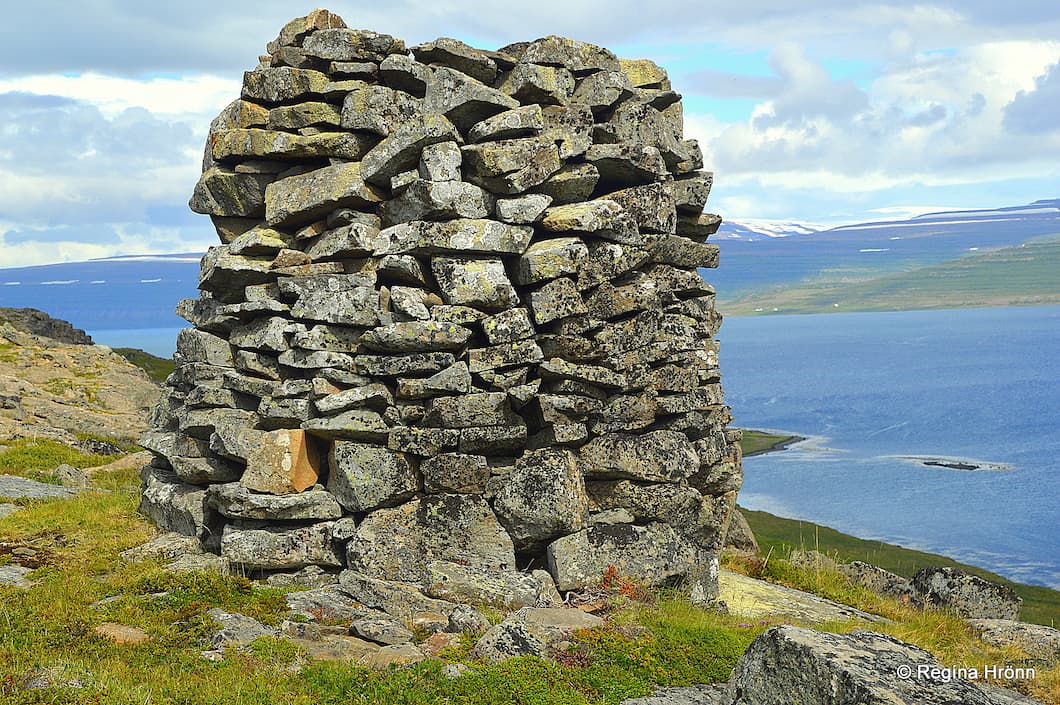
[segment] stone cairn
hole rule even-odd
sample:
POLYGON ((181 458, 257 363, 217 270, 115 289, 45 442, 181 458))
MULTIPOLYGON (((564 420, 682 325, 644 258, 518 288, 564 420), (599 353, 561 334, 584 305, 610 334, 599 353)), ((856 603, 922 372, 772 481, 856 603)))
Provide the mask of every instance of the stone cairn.
POLYGON ((177 312, 193 325, 178 335, 177 364, 142 443, 157 456, 144 470, 143 510, 164 528, 194 536, 237 569, 256 574, 315 566, 341 573, 341 584, 409 589, 436 601, 533 604, 597 582, 610 570, 653 584, 686 580, 701 600, 716 596, 717 561, 742 477, 739 450, 719 381, 713 289, 696 271, 718 263, 718 247, 704 242, 721 220, 702 211, 712 183, 696 141, 682 139, 682 105, 662 68, 647 60, 621 60, 605 48, 554 36, 484 52, 447 37, 410 48, 389 35, 350 29, 332 12, 318 10, 285 26, 255 70, 245 73, 242 92, 211 124, 202 176, 189 203, 195 212, 210 215, 222 243, 202 257, 199 299, 181 301, 177 312))

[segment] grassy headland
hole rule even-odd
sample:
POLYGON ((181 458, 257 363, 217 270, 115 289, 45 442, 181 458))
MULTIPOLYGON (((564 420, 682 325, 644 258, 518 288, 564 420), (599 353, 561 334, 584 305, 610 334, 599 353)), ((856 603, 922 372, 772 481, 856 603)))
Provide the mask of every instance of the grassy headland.
POLYGON ((791 445, 805 439, 801 436, 780 434, 757 430, 743 430, 743 437, 741 441, 741 446, 744 457, 752 456, 785 449, 791 445))
POLYGON ((1030 241, 1019 246, 968 254, 955 260, 935 265, 917 267, 905 272, 876 275, 870 272, 833 272, 814 279, 750 295, 736 300, 719 302, 719 309, 727 315, 754 315, 959 308, 1022 305, 1060 304, 1060 280, 1056 275, 1060 262, 1060 239, 1030 241))

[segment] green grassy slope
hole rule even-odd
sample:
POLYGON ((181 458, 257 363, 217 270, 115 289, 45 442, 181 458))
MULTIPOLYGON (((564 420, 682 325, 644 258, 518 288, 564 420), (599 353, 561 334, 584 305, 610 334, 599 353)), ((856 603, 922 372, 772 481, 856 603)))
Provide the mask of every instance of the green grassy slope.
POLYGON ((1060 266, 1060 239, 1027 242, 1022 246, 986 252, 975 252, 950 262, 854 281, 839 275, 800 283, 794 286, 754 294, 735 301, 719 302, 719 310, 729 315, 779 314, 979 307, 1009 305, 1039 305, 1060 303, 1060 278, 1056 274, 1060 266))
POLYGON ((145 370, 150 378, 156 382, 162 383, 175 368, 175 362, 170 358, 162 358, 151 354, 139 349, 131 348, 114 348, 113 350, 133 364, 145 370))
POLYGON ((944 556, 914 550, 878 541, 865 540, 809 522, 778 517, 768 513, 741 508, 764 554, 771 552, 784 557, 793 549, 815 549, 846 562, 860 560, 904 576, 909 577, 922 568, 930 566, 951 566, 960 568, 989 580, 1007 585, 1016 591, 1024 600, 1022 620, 1054 626, 1060 625, 1060 592, 1047 588, 1016 583, 986 570, 959 562, 944 556))

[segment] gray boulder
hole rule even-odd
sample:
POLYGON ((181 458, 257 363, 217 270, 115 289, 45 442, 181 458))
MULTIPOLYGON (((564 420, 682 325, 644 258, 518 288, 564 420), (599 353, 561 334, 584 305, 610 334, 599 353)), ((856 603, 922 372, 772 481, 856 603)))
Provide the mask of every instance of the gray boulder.
POLYGON ((422 584, 429 582, 428 564, 432 559, 461 563, 471 567, 499 570, 515 569, 514 544, 484 499, 478 496, 455 494, 437 494, 414 499, 398 507, 375 510, 362 521, 346 549, 349 568, 368 577, 422 584))
POLYGON ((367 512, 381 507, 392 506, 412 497, 419 488, 419 482, 415 470, 403 454, 372 444, 336 441, 330 450, 328 489, 343 507, 352 512, 367 512))
POLYGON ((304 526, 262 525, 234 523, 225 526, 221 540, 221 555, 231 563, 252 570, 280 570, 301 568, 309 565, 332 566, 341 566, 342 562, 332 545, 331 534, 331 521, 304 526))
POLYGON ((557 449, 543 449, 528 452, 518 459, 493 499, 493 506, 498 518, 514 541, 516 550, 533 552, 557 537, 578 531, 585 527, 589 508, 585 485, 574 454, 567 450, 557 449))
POLYGON ((968 622, 984 642, 1000 648, 1015 647, 1024 651, 1033 658, 1040 659, 1053 663, 1060 662, 1060 629, 1047 626, 1004 619, 973 619, 968 622))
POLYGON ((912 578, 912 586, 917 600, 924 605, 950 610, 961 616, 969 618, 990 618, 1018 620, 1023 600, 1011 588, 997 583, 993 583, 956 568, 942 567, 930 567, 920 571, 912 578))
MULTIPOLYGON (((566 591, 598 583, 611 565, 622 575, 654 585, 659 585, 678 577, 696 578, 702 560, 696 548, 666 523, 654 522, 643 526, 626 524, 596 525, 556 540, 546 550, 548 568, 559 590, 566 591)), ((712 591, 716 592, 716 581, 712 591)))
POLYGON ((909 600, 913 595, 913 588, 910 580, 904 577, 870 564, 859 561, 854 561, 848 564, 839 565, 836 569, 857 584, 879 594, 902 600, 909 600))
POLYGON ((985 692, 969 681, 950 673, 928 652, 885 635, 867 631, 857 631, 850 634, 830 634, 792 626, 779 626, 770 629, 755 640, 738 662, 728 687, 732 705, 773 705, 791 701, 792 694, 798 694, 799 702, 805 705, 898 705, 995 705, 1003 701, 985 692))

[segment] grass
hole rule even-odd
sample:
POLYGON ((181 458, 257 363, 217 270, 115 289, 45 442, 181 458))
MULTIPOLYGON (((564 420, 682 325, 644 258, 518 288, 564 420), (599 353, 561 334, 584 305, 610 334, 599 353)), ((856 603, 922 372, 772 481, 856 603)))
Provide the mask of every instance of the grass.
MULTIPOLYGON (((853 583, 834 570, 805 568, 792 565, 783 557, 789 554, 778 552, 765 558, 725 555, 724 566, 747 575, 808 592, 888 618, 893 622, 872 625, 872 630, 890 635, 930 651, 944 666, 956 665, 981 669, 989 665, 1001 665, 1026 659, 1028 655, 1013 647, 998 648, 983 643, 964 620, 949 613, 933 610, 919 610, 899 601, 881 596, 853 583)), ((1019 683, 1001 682, 996 684, 1013 688, 1047 703, 1060 703, 1060 665, 1055 664, 1050 668, 1038 668, 1038 677, 1032 681, 1019 683)), ((852 623, 837 623, 823 627, 826 631, 847 632, 865 626, 852 623)))
MULTIPOLYGON (((119 458, 123 454, 109 455, 86 453, 63 443, 46 439, 16 439, 0 443, 0 474, 18 475, 40 480, 46 480, 44 473, 52 471, 61 464, 67 464, 80 469, 105 465, 119 458)), ((126 451, 134 449, 128 442, 84 434, 81 440, 92 438, 109 441, 126 451)))
MULTIPOLYGON (((609 705, 650 693, 655 685, 683 685, 724 680, 750 642, 777 620, 742 622, 739 618, 694 607, 679 590, 611 593, 609 626, 575 633, 568 648, 551 660, 523 657, 495 665, 467 658, 473 637, 444 653, 442 659, 384 671, 372 671, 344 662, 305 663, 299 646, 274 638, 259 639, 244 652, 229 649, 221 663, 201 658, 207 637, 219 628, 205 613, 216 606, 276 625, 284 618, 283 591, 235 576, 195 573, 170 575, 154 563, 124 564, 118 552, 141 543, 157 533, 137 512, 139 481, 134 469, 97 472, 93 485, 108 492, 85 492, 70 499, 28 501, 17 514, 0 520, 0 542, 35 546, 44 563, 28 576, 38 584, 29 591, 0 586, 0 702, 22 705, 34 703, 72 703, 188 705, 344 704, 609 705), (94 635, 94 627, 110 620, 145 630, 151 639, 139 645, 118 645, 94 635), (474 670, 455 680, 443 675, 445 662, 464 662, 474 670), (28 677, 43 674, 58 685, 30 691, 22 687, 28 677), (77 680, 81 688, 62 685, 77 680)), ((902 619, 882 629, 935 652, 945 664, 968 665, 1023 655, 984 647, 959 620, 935 613, 917 613, 851 585, 836 574, 807 573, 776 559, 738 566, 774 580, 848 600, 902 619)), ((1048 702, 1060 703, 1060 688, 1034 693, 1048 702)), ((847 632, 859 625, 841 622, 823 628, 847 632)), ((1052 670, 1042 675, 1042 683, 1056 682, 1052 670)))
POLYGON ((821 277, 719 304, 726 315, 752 315, 926 309, 961 308, 1013 305, 1039 305, 1060 303, 1060 285, 1056 276, 1060 263, 1060 239, 1030 241, 1019 246, 984 252, 975 252, 949 262, 919 267, 903 272, 880 275, 866 272, 853 281, 847 272, 824 273, 821 277))
POLYGON ((113 348, 114 352, 122 356, 132 364, 143 369, 153 381, 161 384, 175 368, 175 362, 170 358, 164 358, 156 356, 139 349, 131 348, 113 348))
POLYGON ((779 434, 756 430, 744 429, 741 441, 741 446, 744 457, 760 454, 782 449, 787 446, 802 439, 798 436, 779 434))
POLYGON ((918 551, 882 542, 857 538, 830 528, 803 521, 778 517, 768 513, 741 508, 763 552, 786 555, 793 549, 813 548, 844 562, 860 560, 907 577, 928 566, 948 566, 957 567, 992 581, 1008 585, 1023 598, 1022 620, 1053 626, 1060 625, 1060 592, 1048 588, 1017 583, 978 567, 961 563, 945 556, 918 551))

